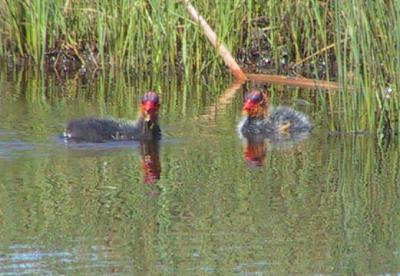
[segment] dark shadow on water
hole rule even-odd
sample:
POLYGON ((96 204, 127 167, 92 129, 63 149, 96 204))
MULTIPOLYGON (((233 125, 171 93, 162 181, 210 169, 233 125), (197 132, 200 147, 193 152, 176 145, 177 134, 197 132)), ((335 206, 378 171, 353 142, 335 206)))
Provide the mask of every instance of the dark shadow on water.
POLYGON ((0 141, 0 159, 13 159, 24 155, 25 152, 30 151, 34 149, 34 145, 30 143, 26 143, 18 140, 14 140, 10 141, 0 141))
POLYGON ((72 142, 62 139, 67 149, 73 151, 74 154, 78 154, 80 156, 89 156, 108 155, 112 152, 118 151, 133 150, 139 149, 139 153, 142 173, 143 173, 143 184, 153 184, 160 179, 161 169, 160 161, 159 156, 159 141, 142 141, 138 142, 134 141, 122 141, 102 143, 80 143, 72 142))
POLYGON ((34 157, 36 158, 45 156, 62 155, 66 154, 75 157, 85 157, 106 156, 114 153, 130 151, 134 154, 138 151, 139 155, 144 184, 152 184, 156 182, 160 179, 161 168, 159 156, 159 141, 148 141, 142 142, 124 141, 101 143, 81 143, 69 142, 59 137, 54 137, 52 142, 48 143, 29 143, 15 139, 10 136, 16 136, 11 134, 7 136, 5 141, 0 141, 0 159, 7 160, 12 160, 16 158, 27 157, 34 157), (62 150, 58 145, 63 145, 66 151, 62 150))
POLYGON ((24 152, 34 149, 34 145, 32 143, 28 143, 24 142, 17 138, 17 136, 18 136, 16 132, 6 131, 0 130, 0 159, 13 159, 20 156, 24 154, 24 152))
POLYGON ((138 142, 126 141, 121 141, 100 143, 82 142, 72 142, 62 138, 57 138, 55 142, 60 142, 64 144, 66 148, 70 150, 75 153, 81 153, 84 155, 88 155, 97 154, 101 155, 102 153, 109 154, 111 151, 116 150, 137 149, 141 146, 138 142))

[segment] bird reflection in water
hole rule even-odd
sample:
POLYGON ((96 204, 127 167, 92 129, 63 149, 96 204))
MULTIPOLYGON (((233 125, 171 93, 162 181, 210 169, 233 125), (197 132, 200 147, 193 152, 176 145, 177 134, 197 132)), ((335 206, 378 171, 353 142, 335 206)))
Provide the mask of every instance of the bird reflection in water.
POLYGON ((295 133, 297 134, 292 134, 285 137, 281 135, 277 137, 277 136, 266 137, 265 135, 240 135, 240 137, 243 142, 243 157, 245 161, 249 168, 255 168, 263 166, 265 162, 267 151, 285 150, 289 150, 297 148, 305 140, 309 137, 309 133, 295 133))
POLYGON ((251 168, 261 167, 264 163, 265 157, 266 155, 267 145, 265 140, 264 137, 258 136, 251 136, 247 138, 243 137, 243 157, 247 165, 251 168))
POLYGON ((143 174, 143 180, 144 184, 148 184, 149 185, 157 182, 160 178, 161 169, 159 157, 159 145, 158 141, 144 141, 140 143, 140 159, 141 167, 143 174))

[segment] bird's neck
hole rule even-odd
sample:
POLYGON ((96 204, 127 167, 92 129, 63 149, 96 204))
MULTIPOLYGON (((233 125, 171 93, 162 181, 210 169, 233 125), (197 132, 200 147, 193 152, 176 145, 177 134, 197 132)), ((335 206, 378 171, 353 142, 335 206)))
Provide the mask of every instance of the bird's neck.
POLYGON ((264 120, 268 117, 268 113, 266 112, 261 112, 253 116, 248 116, 248 121, 251 122, 260 121, 264 120))
POLYGON ((267 118, 268 116, 268 109, 266 105, 259 105, 258 107, 257 105, 255 112, 250 116, 248 116, 250 120, 254 120, 255 121, 259 120, 263 120, 267 118))
POLYGON ((150 139, 157 138, 162 135, 157 121, 158 120, 146 121, 143 116, 140 116, 138 120, 138 124, 137 124, 140 134, 140 136, 144 139, 150 139))

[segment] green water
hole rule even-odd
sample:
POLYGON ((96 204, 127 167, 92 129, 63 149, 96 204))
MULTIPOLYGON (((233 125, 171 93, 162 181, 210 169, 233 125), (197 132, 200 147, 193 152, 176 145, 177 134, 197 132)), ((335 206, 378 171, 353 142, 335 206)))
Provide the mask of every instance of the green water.
POLYGON ((321 92, 272 87, 271 102, 289 104, 309 114, 316 127, 310 137, 294 145, 278 147, 267 143, 258 147, 261 166, 250 166, 244 159, 244 144, 234 130, 240 117, 242 94, 252 84, 245 84, 227 105, 210 108, 229 85, 229 81, 219 79, 179 80, 154 76, 101 76, 88 80, 76 77, 61 81, 54 77, 43 77, 31 72, 1 72, 0 80, 0 275, 32 274, 105 275, 231 275, 347 274, 356 275, 380 275, 400 272, 399 165, 400 152, 398 142, 377 139, 371 135, 355 136, 348 134, 337 135, 327 132, 329 117, 315 99, 321 92), (97 145, 68 145, 59 136, 67 119, 90 115, 135 118, 140 94, 149 89, 160 91, 162 100, 161 121, 164 137, 158 147, 147 152, 147 146, 136 143, 112 143, 97 145), (146 181, 146 171, 143 164, 147 157, 160 166, 159 180, 146 181))

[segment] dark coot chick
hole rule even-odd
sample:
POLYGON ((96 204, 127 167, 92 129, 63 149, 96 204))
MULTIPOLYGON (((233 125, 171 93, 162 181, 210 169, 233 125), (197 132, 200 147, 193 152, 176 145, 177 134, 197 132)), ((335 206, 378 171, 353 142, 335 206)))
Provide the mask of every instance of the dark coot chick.
POLYGON ((161 130, 158 124, 158 116, 160 104, 158 95, 154 92, 146 92, 141 99, 138 118, 136 121, 131 121, 117 120, 106 118, 84 118, 72 120, 68 122, 65 131, 64 136, 68 141, 81 142, 89 142, 98 143, 110 141, 124 141, 131 140, 144 141, 159 140, 161 137, 161 130))
POLYGON ((264 93, 257 90, 253 90, 245 95, 245 98, 243 106, 243 117, 238 126, 239 133, 244 136, 258 135, 262 135, 273 140, 279 141, 283 139, 289 139, 294 138, 299 135, 307 134, 312 130, 312 126, 306 115, 291 108, 283 106, 268 108, 267 101, 267 95, 264 93))

